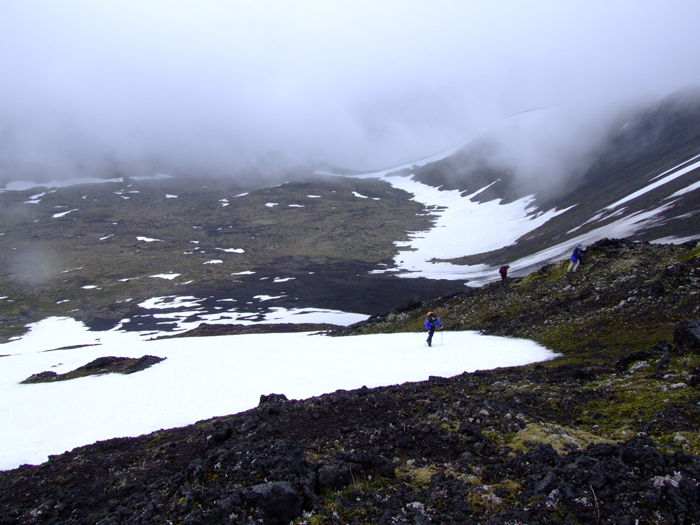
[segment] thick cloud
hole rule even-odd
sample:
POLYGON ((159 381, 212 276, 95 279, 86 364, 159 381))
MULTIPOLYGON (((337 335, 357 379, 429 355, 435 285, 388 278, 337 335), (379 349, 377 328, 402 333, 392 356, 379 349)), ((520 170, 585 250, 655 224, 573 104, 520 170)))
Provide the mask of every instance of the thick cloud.
MULTIPOLYGON (((565 144, 574 149, 595 142, 593 137, 622 105, 660 97, 689 83, 700 82, 700 35, 695 26, 700 17, 700 2, 536 2, 330 2, 118 1, 0 2, 0 180, 114 174, 119 171, 137 174, 158 172, 241 176, 247 173, 277 173, 322 162, 356 170, 388 167, 445 150, 511 114, 538 107, 568 105, 565 144)), ((552 146, 534 139, 526 156, 532 160, 552 146)))

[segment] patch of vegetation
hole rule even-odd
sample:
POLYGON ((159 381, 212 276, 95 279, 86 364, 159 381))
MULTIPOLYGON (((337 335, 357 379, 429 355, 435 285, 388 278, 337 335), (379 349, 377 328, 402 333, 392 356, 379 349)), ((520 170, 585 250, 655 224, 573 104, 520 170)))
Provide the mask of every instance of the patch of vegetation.
POLYGON ((680 255, 676 258, 676 261, 680 262, 689 260, 693 257, 697 257, 700 256, 700 246, 698 246, 693 249, 687 252, 680 255))
POLYGON ((486 334, 530 338, 565 356, 556 363, 586 359, 606 360, 613 356, 651 347, 661 340, 671 341, 675 326, 690 314, 700 315, 700 270, 697 257, 683 258, 697 249, 686 245, 658 245, 606 239, 589 247, 584 262, 576 273, 567 273, 567 261, 547 265, 523 278, 512 279, 505 287, 499 281, 446 299, 422 303, 411 308, 401 308, 345 329, 336 330, 335 334, 423 331, 422 323, 427 310, 435 310, 441 317, 445 330, 477 330, 486 334))

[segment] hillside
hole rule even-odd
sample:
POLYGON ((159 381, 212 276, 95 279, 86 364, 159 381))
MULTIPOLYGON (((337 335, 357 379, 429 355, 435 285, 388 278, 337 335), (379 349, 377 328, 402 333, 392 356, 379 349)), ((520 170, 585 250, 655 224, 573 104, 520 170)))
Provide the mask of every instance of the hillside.
MULTIPOLYGON (((446 158, 407 170, 418 180, 446 189, 455 189, 467 194, 487 188, 471 198, 482 203, 500 198, 502 205, 534 193, 532 216, 554 209, 564 211, 505 246, 490 250, 475 251, 459 257, 436 257, 435 261, 465 266, 483 264, 494 266, 509 263, 522 274, 537 268, 556 250, 556 257, 563 256, 570 244, 591 243, 606 237, 624 237, 633 240, 685 239, 694 237, 698 229, 698 197, 696 189, 700 170, 700 86, 687 86, 649 106, 620 115, 597 146, 582 160, 563 169, 558 178, 537 177, 524 186, 517 166, 507 164, 498 154, 497 143, 507 139, 499 137, 498 130, 476 137, 456 153, 446 158)), ((536 134, 538 121, 528 122, 529 115, 522 115, 504 123, 504 128, 517 128, 516 138, 526 139, 529 134, 536 134)))
POLYGON ((697 324, 684 322, 698 317, 700 280, 697 244, 657 245, 611 239, 591 245, 577 274, 566 274, 564 261, 504 284, 496 283, 432 301, 409 304, 334 334, 419 330, 426 309, 437 311, 446 325, 441 337, 448 345, 451 329, 479 329, 487 333, 532 338, 563 355, 542 365, 479 372, 381 388, 342 391, 306 400, 288 400, 279 395, 262 396, 258 409, 135 438, 108 440, 52 457, 48 463, 0 473, 0 523, 248 523, 254 520, 270 523, 697 523, 700 519, 697 488, 700 478, 698 427, 700 420, 700 343, 697 324))
MULTIPOLYGON (((363 174, 331 169, 304 176, 290 172, 290 182, 268 187, 269 180, 253 178, 250 173, 231 173, 230 178, 137 176, 116 172, 113 178, 35 183, 14 181, 0 191, 0 343, 27 332, 27 325, 52 316, 71 316, 98 331, 114 327, 134 332, 166 327, 155 318, 162 311, 144 306, 159 298, 191 297, 199 303, 191 321, 210 322, 212 316, 261 319, 275 308, 317 308, 375 315, 407 302, 451 294, 490 282, 501 264, 510 263, 512 276, 522 276, 564 256, 579 242, 590 244, 607 237, 649 241, 676 242, 696 238, 700 203, 700 89, 690 86, 646 107, 622 115, 583 161, 568 165, 556 176, 557 184, 545 177, 525 183, 519 166, 507 164, 494 143, 515 137, 504 132, 515 128, 522 137, 538 132, 538 126, 567 123, 543 120, 548 110, 528 112, 507 118, 496 128, 470 139, 460 148, 381 172, 363 174), (221 301, 233 303, 222 312, 221 301)), ((170 330, 181 330, 175 315, 184 312, 173 308, 170 330)))
POLYGON ((700 316, 700 298, 696 297, 700 284, 700 274, 696 274, 697 262, 694 256, 700 253, 695 241, 679 245, 655 245, 623 239, 603 239, 588 247, 578 272, 567 273, 568 260, 550 264, 524 277, 509 278, 507 285, 497 281, 478 289, 470 289, 451 298, 443 298, 416 306, 410 304, 335 332, 342 335, 396 331, 416 331, 421 329, 425 311, 433 310, 443 318, 444 330, 477 330, 489 334, 533 339, 564 354, 566 359, 595 359, 602 356, 606 360, 639 347, 651 347, 661 340, 671 341, 675 326, 684 319, 700 316))
POLYGON ((307 182, 294 182, 274 187, 244 188, 228 180, 197 178, 118 178, 112 181, 47 189, 36 187, 0 193, 0 342, 26 332, 26 325, 51 316, 70 316, 100 330, 112 328, 125 318, 139 317, 124 329, 142 331, 154 312, 137 305, 151 298, 167 296, 193 296, 202 300, 202 314, 217 312, 221 299, 236 300, 234 312, 262 315, 274 306, 288 308, 302 307, 329 308, 374 315, 410 298, 424 299, 461 288, 462 282, 420 279, 408 281, 368 272, 388 263, 397 252, 395 242, 409 240, 408 232, 430 229, 432 216, 406 193, 380 181, 311 176, 307 182), (276 298, 268 301, 259 300, 264 295, 276 298))

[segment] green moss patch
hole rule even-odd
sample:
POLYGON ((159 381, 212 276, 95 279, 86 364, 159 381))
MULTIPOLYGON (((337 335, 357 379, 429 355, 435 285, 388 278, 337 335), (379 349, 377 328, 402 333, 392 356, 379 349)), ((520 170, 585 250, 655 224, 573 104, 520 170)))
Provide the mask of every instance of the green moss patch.
POLYGON ((508 444, 511 449, 525 452, 542 444, 550 444, 559 453, 565 453, 575 449, 585 449, 589 444, 596 443, 610 443, 614 441, 599 436, 582 430, 549 423, 530 423, 523 429, 517 432, 508 444))

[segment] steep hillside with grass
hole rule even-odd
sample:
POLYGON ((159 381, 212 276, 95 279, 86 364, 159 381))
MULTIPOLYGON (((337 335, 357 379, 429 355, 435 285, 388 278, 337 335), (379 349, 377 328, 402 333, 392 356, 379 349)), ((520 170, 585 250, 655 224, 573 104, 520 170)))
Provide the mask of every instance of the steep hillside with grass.
POLYGON ((671 341, 675 325, 684 319, 700 316, 700 273, 697 256, 700 252, 694 241, 679 245, 660 245, 616 239, 603 239, 588 247, 578 272, 567 273, 568 261, 547 265, 523 278, 508 279, 508 283, 497 281, 478 289, 471 289, 459 294, 425 303, 408 304, 335 333, 344 335, 352 333, 377 333, 421 330, 426 311, 433 310, 441 316, 445 330, 479 330, 488 334, 528 338, 564 354, 566 359, 609 359, 614 356, 655 345, 660 340, 671 341))

